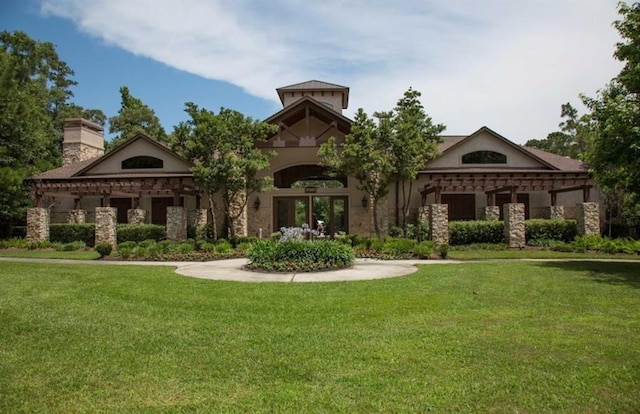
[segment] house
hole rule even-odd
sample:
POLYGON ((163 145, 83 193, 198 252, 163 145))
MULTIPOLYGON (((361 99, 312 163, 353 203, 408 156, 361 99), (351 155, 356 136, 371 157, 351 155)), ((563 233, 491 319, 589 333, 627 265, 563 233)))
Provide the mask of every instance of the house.
MULTIPOLYGON (((116 222, 151 223, 184 226, 184 220, 195 226, 207 220, 208 199, 195 184, 190 171, 191 163, 152 138, 142 134, 104 155, 103 127, 82 119, 70 119, 65 122, 62 167, 42 173, 30 181, 36 208, 48 209, 46 220, 53 222, 93 222, 101 208, 116 207, 116 222)), ((330 236, 341 232, 367 235, 371 233, 371 208, 367 195, 357 189, 357 181, 352 177, 332 177, 318 163, 317 151, 320 145, 333 136, 340 142, 349 133, 352 121, 341 113, 349 103, 349 87, 313 80, 276 89, 284 108, 264 121, 278 125, 278 130, 267 141, 257 144, 262 149, 276 151, 268 169, 260 173, 273 177, 275 187, 273 191, 250 195, 245 210, 238 223, 238 234, 265 237, 284 226, 299 226, 306 223, 330 236)), ((447 204, 449 220, 499 219, 504 203, 523 203, 526 218, 551 217, 573 217, 575 204, 598 200, 598 193, 585 165, 579 161, 515 144, 486 126, 467 136, 444 136, 439 148, 440 156, 426 163, 418 175, 410 205, 412 218, 431 205, 447 204)), ((398 222, 400 190, 394 185, 381 209, 391 226, 398 222)), ((217 214, 218 227, 224 225, 217 214)))

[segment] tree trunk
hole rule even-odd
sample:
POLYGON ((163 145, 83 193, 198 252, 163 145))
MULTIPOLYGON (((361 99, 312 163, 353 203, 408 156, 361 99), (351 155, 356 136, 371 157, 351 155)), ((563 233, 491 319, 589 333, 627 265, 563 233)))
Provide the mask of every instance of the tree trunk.
POLYGON ((382 239, 381 234, 379 223, 378 212, 378 199, 376 198, 372 198, 370 195, 370 199, 372 199, 373 214, 374 230, 376 237, 381 240, 382 239))
POLYGON ((217 242, 218 236, 217 231, 216 214, 215 210, 216 210, 215 202, 212 196, 210 195, 208 196, 209 202, 209 209, 211 213, 212 219, 212 230, 213 240, 217 242))

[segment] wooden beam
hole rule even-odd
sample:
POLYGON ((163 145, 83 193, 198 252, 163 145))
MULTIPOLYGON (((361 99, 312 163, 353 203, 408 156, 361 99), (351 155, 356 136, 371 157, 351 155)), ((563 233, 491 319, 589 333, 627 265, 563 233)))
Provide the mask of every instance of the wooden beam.
POLYGON ((517 189, 519 189, 515 186, 512 186, 510 190, 510 199, 511 203, 517 203, 517 189))

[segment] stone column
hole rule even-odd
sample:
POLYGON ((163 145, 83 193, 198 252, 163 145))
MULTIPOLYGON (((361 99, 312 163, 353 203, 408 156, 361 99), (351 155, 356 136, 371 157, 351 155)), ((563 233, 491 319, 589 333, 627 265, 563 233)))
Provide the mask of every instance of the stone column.
MULTIPOLYGON (((382 237, 387 237, 389 230, 389 217, 388 200, 387 195, 379 199, 377 203, 376 210, 376 214, 378 219, 378 223, 380 231, 382 237)), ((371 234, 375 235, 375 224, 373 220, 373 212, 372 210, 371 219, 371 234)), ((371 205, 372 203, 370 200, 369 202, 371 205)))
POLYGON ((183 240, 187 238, 187 220, 186 213, 184 207, 176 206, 167 207, 167 213, 166 236, 167 239, 176 241, 183 240))
POLYGON ((500 216, 499 206, 485 206, 484 211, 484 219, 487 221, 498 221, 500 216))
POLYGON ((143 209, 139 209, 138 208, 134 209, 131 209, 127 210, 127 222, 130 224, 144 224, 146 221, 147 211, 143 209))
POLYGON ((417 218, 417 222, 419 226, 425 224, 430 225, 431 219, 429 206, 423 206, 418 208, 417 218))
POLYGON ((589 202, 585 203, 580 203, 576 204, 577 233, 579 236, 598 235, 600 234, 600 226, 599 205, 595 202, 589 202))
POLYGON ((506 203, 503 208, 504 210, 504 233, 506 242, 509 248, 520 248, 524 247, 526 243, 525 234, 525 204, 521 203, 506 203))
POLYGON ((117 220, 117 208, 109 207, 96 207, 95 212, 95 244, 104 243, 110 243, 114 248, 117 244, 117 234, 116 230, 117 220))
POLYGON ((188 226, 195 228, 195 237, 198 239, 204 239, 206 236, 206 228, 208 221, 207 209, 196 209, 189 211, 188 216, 188 226))
POLYGON ((86 211, 84 210, 79 209, 75 210, 69 210, 67 214, 67 219, 68 223, 75 224, 82 224, 86 223, 86 211))
POLYGON ((248 221, 247 210, 246 205, 243 205, 244 201, 244 195, 239 195, 239 200, 235 203, 230 206, 230 213, 235 217, 234 224, 234 232, 236 236, 247 236, 248 228, 248 221))
POLYGON ((548 215, 549 219, 554 220, 563 220, 565 215, 564 206, 552 206, 548 207, 548 215))
POLYGON ((448 204, 429 204, 430 228, 431 240, 437 244, 447 244, 449 241, 448 216, 448 204))
POLYGON ((26 240, 29 242, 34 242, 49 241, 49 210, 46 208, 36 207, 38 208, 29 208, 27 211, 27 223, 26 240))

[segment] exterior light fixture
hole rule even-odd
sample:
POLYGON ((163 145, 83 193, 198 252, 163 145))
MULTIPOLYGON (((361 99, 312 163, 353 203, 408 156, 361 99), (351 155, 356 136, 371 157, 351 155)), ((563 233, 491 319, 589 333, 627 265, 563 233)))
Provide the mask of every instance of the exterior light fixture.
POLYGON ((255 201, 254 202, 254 206, 255 210, 258 210, 260 207, 261 202, 259 197, 256 197, 255 201))
POLYGON ((363 208, 367 208, 369 205, 369 201, 365 194, 360 202, 362 202, 362 206, 363 208))

